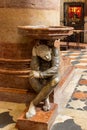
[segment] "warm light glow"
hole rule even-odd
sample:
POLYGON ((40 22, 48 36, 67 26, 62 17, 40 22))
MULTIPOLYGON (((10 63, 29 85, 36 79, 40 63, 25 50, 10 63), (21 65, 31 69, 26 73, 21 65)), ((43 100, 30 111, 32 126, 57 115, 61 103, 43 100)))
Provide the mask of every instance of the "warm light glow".
POLYGON ((69 12, 69 18, 80 18, 81 17, 81 13, 82 9, 81 7, 74 7, 76 6, 72 7, 74 6, 68 8, 69 10, 68 14, 69 12))

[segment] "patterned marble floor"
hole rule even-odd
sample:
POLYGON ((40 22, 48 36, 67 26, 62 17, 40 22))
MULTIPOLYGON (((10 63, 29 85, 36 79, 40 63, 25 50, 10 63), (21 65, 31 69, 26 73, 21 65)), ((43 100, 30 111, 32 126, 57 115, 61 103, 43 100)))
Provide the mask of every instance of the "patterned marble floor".
MULTIPOLYGON (((71 62, 76 68, 74 71, 74 76, 73 74, 72 79, 66 87, 59 88, 58 97, 58 114, 55 120, 52 128, 50 129, 53 130, 87 130, 87 93, 87 52, 86 50, 78 51, 74 50, 70 50, 66 51, 63 51, 62 54, 63 55, 70 57, 71 61, 71 62)), ((26 108, 25 104, 19 104, 15 103, 5 102, 0 101, 0 130, 18 130, 16 127, 16 123, 17 119, 25 109, 26 108)))
POLYGON ((87 71, 83 71, 80 78, 78 82, 78 84, 76 84, 76 86, 72 95, 68 102, 67 106, 65 107, 72 109, 80 110, 85 111, 87 111, 87 71))
POLYGON ((74 67, 82 68, 86 68, 87 70, 87 49, 84 49, 80 50, 74 50, 62 51, 62 55, 65 56, 69 57, 71 61, 72 65, 76 66, 74 67))
POLYGON ((56 119, 52 128, 52 130, 87 130, 87 122, 86 124, 87 118, 87 50, 85 49, 83 50, 74 50, 62 51, 62 55, 64 56, 68 56, 71 60, 72 65, 76 66, 75 67, 75 70, 74 75, 68 85, 64 88, 59 88, 58 101, 59 108, 58 109, 59 113, 56 119))
MULTIPOLYGON (((58 130, 56 129, 61 130, 87 130, 87 126, 86 122, 87 118, 87 110, 86 108, 87 104, 85 104, 85 103, 87 99, 86 95, 84 101, 82 98, 84 97, 80 94, 79 96, 74 96, 74 93, 78 85, 78 83, 82 83, 80 81, 82 80, 80 80, 81 78, 83 73, 87 74, 86 73, 87 69, 83 69, 77 68, 74 72, 74 77, 73 75, 72 79, 67 86, 63 88, 59 88, 58 101, 58 105, 59 105, 58 109, 58 113, 59 113, 54 123, 54 125, 52 129, 53 130, 58 130)), ((87 86, 83 85, 84 84, 79 84, 86 87, 83 87, 83 90, 81 87, 77 89, 80 89, 80 92, 84 92, 86 93, 87 89, 87 86)), ((87 78, 86 76, 85 78, 87 78)))
POLYGON ((67 107, 67 108, 71 108, 79 110, 86 110, 87 112, 87 49, 83 49, 81 50, 76 51, 74 50, 75 51, 72 50, 64 51, 63 50, 62 55, 67 56, 71 59, 71 61, 72 65, 76 67, 77 68, 82 68, 83 70, 81 74, 80 78, 77 84, 76 85, 76 86, 72 95, 68 102, 67 107))

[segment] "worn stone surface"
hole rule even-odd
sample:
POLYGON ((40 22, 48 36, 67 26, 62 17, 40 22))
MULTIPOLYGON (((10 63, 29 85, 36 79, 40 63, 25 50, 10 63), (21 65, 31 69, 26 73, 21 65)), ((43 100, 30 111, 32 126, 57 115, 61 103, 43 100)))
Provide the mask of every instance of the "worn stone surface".
POLYGON ((21 1, 15 0, 7 0, 6 2, 6 6, 9 7, 23 7, 36 8, 42 8, 43 10, 43 8, 47 9, 51 9, 54 8, 54 9, 58 7, 57 3, 59 2, 57 0, 51 1, 53 0, 19 0, 21 1))
POLYGON ((12 120, 12 116, 10 116, 9 112, 2 112, 4 113, 0 113, 0 128, 4 128, 5 126, 10 124, 11 123, 15 123, 13 119, 12 120), (5 122, 5 123, 4 124, 4 122, 5 122))
POLYGON ((29 41, 30 37, 24 37, 19 35, 18 32, 17 27, 20 25, 51 25, 51 26, 55 25, 59 25, 59 20, 60 14, 59 16, 59 11, 54 9, 52 10, 47 10, 35 9, 25 8, 27 9, 19 8, 21 9, 15 8, 0 8, 0 26, 1 24, 0 33, 0 42, 7 43, 7 42, 10 43, 14 43, 12 44, 19 43, 29 43, 29 41))
POLYGON ((0 8, 6 7, 5 6, 5 1, 7 0, 0 0, 0 8))
POLYGON ((0 26, 1 24, 0 33, 0 42, 6 43, 9 42, 14 44, 17 43, 29 43, 29 37, 24 37, 19 35, 18 32, 17 27, 20 25, 59 25, 60 21, 60 10, 59 12, 60 6, 60 1, 54 0, 56 1, 50 0, 29 0, 19 0, 21 1, 15 0, 0 0, 0 26))
POLYGON ((80 126, 75 123, 73 119, 69 119, 65 121, 60 123, 55 124, 51 130, 82 130, 80 126))
POLYGON ((0 42, 4 42, 2 43, 9 42, 14 44, 17 43, 24 43, 29 42, 29 38, 20 36, 17 31, 17 26, 22 25, 59 25, 60 19, 59 20, 60 14, 60 10, 59 12, 60 6, 59 7, 60 1, 56 0, 52 1, 54 0, 0 0, 0 26, 1 24, 0 33, 0 42))
POLYGON ((0 7, 8 7, 13 8, 11 7, 24 8, 35 8, 48 9, 57 9, 58 7, 58 1, 56 0, 52 1, 54 0, 19 0, 21 1, 15 0, 4 0, 2 1, 0 0, 0 7))

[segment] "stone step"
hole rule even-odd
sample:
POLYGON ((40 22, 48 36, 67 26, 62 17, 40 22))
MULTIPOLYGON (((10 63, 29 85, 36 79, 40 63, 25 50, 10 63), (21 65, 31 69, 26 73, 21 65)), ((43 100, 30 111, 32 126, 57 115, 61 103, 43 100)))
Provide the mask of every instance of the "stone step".
MULTIPOLYGON (((29 72, 27 74, 23 72, 25 71, 22 72, 24 73, 15 73, 17 72, 19 71, 12 71, 10 72, 12 73, 7 74, 9 73, 0 73, 0 87, 4 86, 2 87, 5 88, 10 88, 23 89, 28 89, 26 90, 31 89, 31 87, 29 83, 29 76, 28 78, 29 72), (14 72, 13 74, 12 72, 13 72, 14 72)), ((4 71, 5 70, 1 71, 4 72, 4 71)))
POLYGON ((10 74, 13 73, 11 74, 20 73, 18 74, 23 73, 24 70, 24 73, 28 73, 25 71, 28 71, 30 68, 30 61, 32 60, 28 59, 21 59, 23 58, 19 59, 10 59, 6 58, 8 59, 4 58, 0 58, 0 73, 6 73, 10 74), (11 73, 11 71, 12 71, 12 72, 11 73))
POLYGON ((16 127, 20 130, 51 130, 51 129, 53 125, 54 119, 55 121, 56 116, 58 113, 58 108, 57 104, 53 104, 52 102, 50 111, 45 112, 40 109, 42 108, 38 107, 37 107, 36 111, 36 115, 30 118, 31 119, 26 119, 25 116, 26 110, 24 111, 18 119, 16 125, 16 127))
POLYGON ((23 103, 29 103, 36 95, 34 92, 34 91, 27 90, 23 89, 9 88, 0 87, 0 101, 6 101, 10 102, 23 103))

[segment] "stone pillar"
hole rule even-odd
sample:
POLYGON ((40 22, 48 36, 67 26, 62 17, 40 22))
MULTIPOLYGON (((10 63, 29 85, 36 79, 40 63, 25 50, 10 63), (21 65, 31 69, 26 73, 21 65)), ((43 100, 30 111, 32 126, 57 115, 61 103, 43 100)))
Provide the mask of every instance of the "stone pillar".
POLYGON ((17 31, 17 26, 22 25, 59 25, 60 23, 60 0, 18 0, 2 0, 4 1, 0 1, 0 26, 1 24, 0 33, 0 42, 8 43, 6 42, 13 43, 23 43, 28 42, 29 38, 24 38, 20 36, 19 35, 17 31))
MULTIPOLYGON (((18 33, 18 29, 17 28, 18 26, 29 25, 45 25, 49 26, 51 25, 53 26, 60 25, 60 0, 0 0, 0 88, 1 92, 0 96, 0 100, 5 99, 10 100, 10 93, 6 99, 7 91, 9 92, 7 93, 18 92, 13 90, 14 89, 29 89, 29 83, 28 79, 29 69, 29 63, 31 56, 31 51, 34 44, 31 39, 30 37, 23 36, 18 33), (11 90, 7 89, 10 88, 11 88, 11 90)), ((15 93, 14 95, 14 100, 16 101, 20 98, 15 99, 15 93)))

